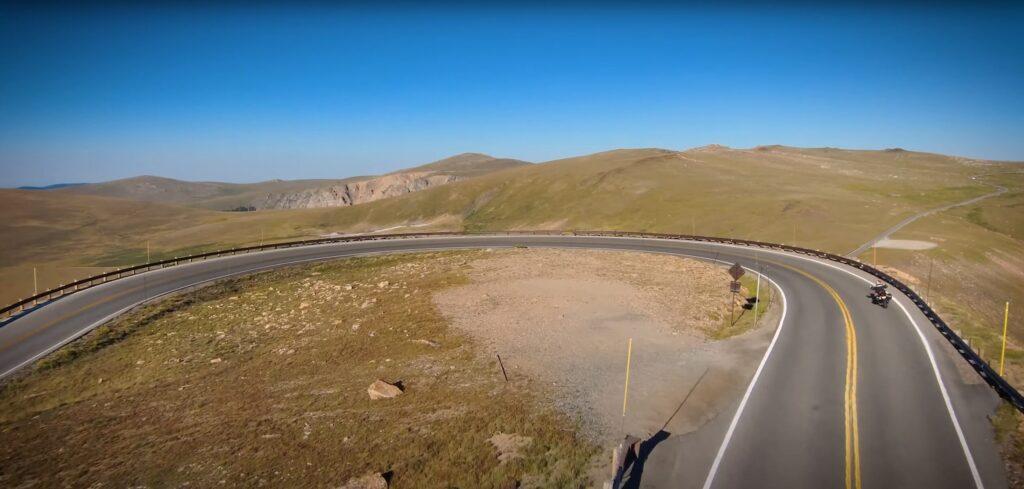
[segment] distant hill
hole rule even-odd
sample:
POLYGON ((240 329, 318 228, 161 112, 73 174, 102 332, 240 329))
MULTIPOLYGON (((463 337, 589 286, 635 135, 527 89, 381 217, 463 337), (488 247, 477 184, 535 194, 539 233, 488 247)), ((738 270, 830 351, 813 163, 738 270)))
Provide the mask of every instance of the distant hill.
POLYGON ((359 178, 324 186, 319 186, 295 192, 281 192, 269 195, 264 199, 250 204, 253 209, 285 209, 343 207, 371 202, 398 196, 483 175, 505 169, 528 165, 528 162, 511 159, 500 159, 477 153, 465 153, 413 168, 402 170, 379 176, 359 178))
POLYGON ((409 169, 404 171, 416 171, 439 172, 458 175, 464 177, 479 175, 491 172, 530 164, 521 160, 502 158, 495 158, 485 154, 475 153, 463 153, 454 156, 409 169))
POLYGON ((17 187, 18 190, 52 190, 64 188, 77 186, 86 185, 85 183, 59 183, 43 186, 25 186, 17 187))
POLYGON ((529 163, 510 159, 500 159, 477 153, 465 153, 424 165, 379 176, 360 176, 341 179, 287 180, 276 180, 247 184, 215 182, 192 182, 154 176, 142 176, 92 184, 84 184, 61 189, 66 193, 189 206, 215 210, 248 210, 335 207, 349 206, 396 196, 529 163))

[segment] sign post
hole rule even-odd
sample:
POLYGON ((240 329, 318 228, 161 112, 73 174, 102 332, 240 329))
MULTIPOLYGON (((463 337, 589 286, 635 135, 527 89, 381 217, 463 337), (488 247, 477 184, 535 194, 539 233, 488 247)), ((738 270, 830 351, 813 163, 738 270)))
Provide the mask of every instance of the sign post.
POLYGON ((740 292, 741 285, 738 280, 743 276, 745 272, 742 266, 735 262, 729 269, 728 271, 733 280, 730 284, 730 289, 732 296, 730 311, 730 326, 732 326, 735 320, 735 295, 740 292))
POLYGON ((759 292, 761 280, 761 275, 760 271, 757 275, 757 283, 755 291, 754 312, 754 328, 757 324, 758 315, 759 303, 759 292))

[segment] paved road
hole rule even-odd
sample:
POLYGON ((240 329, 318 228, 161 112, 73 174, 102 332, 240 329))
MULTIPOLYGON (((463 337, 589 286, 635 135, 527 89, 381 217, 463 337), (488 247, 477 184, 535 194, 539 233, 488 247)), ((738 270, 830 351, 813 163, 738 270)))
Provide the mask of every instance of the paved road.
POLYGON ((101 285, 56 301, 0 326, 0 375, 4 376, 142 301, 216 279, 287 264, 366 254, 436 249, 515 246, 622 249, 676 254, 743 264, 751 268, 767 264, 766 277, 775 283, 784 299, 784 317, 759 367, 750 373, 746 394, 729 409, 694 433, 677 434, 656 445, 644 464, 643 474, 628 481, 635 487, 882 488, 1005 488, 1005 477, 986 416, 998 401, 984 384, 965 382, 956 369, 957 359, 946 353, 945 341, 918 312, 899 305, 911 303, 901 295, 887 311, 871 305, 864 296, 869 280, 858 271, 806 257, 728 245, 652 239, 566 236, 470 236, 371 241, 312 246, 221 258, 151 272, 101 285))

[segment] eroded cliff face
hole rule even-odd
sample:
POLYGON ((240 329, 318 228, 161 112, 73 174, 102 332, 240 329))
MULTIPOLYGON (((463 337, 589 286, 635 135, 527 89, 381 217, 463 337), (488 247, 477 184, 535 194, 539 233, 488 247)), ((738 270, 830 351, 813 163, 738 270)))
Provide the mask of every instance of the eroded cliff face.
POLYGON ((461 179, 458 176, 431 172, 407 172, 387 175, 334 186, 310 189, 298 192, 270 194, 262 201, 253 204, 257 209, 290 209, 336 207, 350 206, 405 194, 452 182, 461 179))

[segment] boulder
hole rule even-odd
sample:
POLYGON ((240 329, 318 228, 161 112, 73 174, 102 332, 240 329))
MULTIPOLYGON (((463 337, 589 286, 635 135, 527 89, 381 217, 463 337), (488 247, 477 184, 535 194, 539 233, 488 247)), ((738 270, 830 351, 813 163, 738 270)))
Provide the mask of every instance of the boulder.
POLYGON ((375 400, 389 398, 393 398, 403 393, 401 388, 397 385, 388 383, 378 379, 369 386, 367 390, 369 396, 371 400, 375 400))

